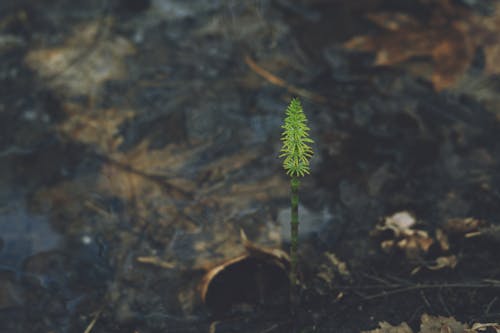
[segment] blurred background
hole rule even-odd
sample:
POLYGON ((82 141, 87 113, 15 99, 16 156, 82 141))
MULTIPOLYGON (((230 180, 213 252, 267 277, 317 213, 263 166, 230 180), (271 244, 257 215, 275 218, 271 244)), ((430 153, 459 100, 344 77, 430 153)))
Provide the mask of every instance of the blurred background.
POLYGON ((93 0, 78 2, 66 0, 5 0, 0 3, 0 331, 5 332, 191 332, 289 332, 291 320, 283 308, 274 304, 270 312, 262 302, 215 317, 200 299, 198 286, 205 271, 244 252, 240 230, 256 245, 288 250, 289 184, 279 159, 281 124, 286 106, 292 97, 301 98, 315 144, 310 176, 304 178, 301 189, 301 252, 305 289, 298 326, 308 330, 357 332, 375 327, 380 320, 417 324, 421 312, 453 315, 464 321, 477 320, 490 321, 500 314, 500 304, 492 294, 496 287, 398 295, 393 298, 380 298, 349 291, 383 276, 398 276, 392 283, 479 281, 500 278, 494 251, 498 251, 498 239, 457 245, 458 267, 411 276, 415 264, 400 254, 384 254, 369 233, 382 217, 408 209, 429 233, 452 218, 472 217, 494 226, 500 213, 499 141, 500 4, 489 0, 364 0, 360 1, 324 0, 93 0), (330 254, 347 263, 350 274, 341 274, 330 254))

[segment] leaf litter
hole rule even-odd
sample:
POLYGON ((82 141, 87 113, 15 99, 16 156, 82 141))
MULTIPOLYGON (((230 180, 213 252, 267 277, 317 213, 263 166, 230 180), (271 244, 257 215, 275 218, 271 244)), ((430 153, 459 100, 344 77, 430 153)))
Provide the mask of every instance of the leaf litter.
POLYGON ((417 331, 413 331, 408 324, 404 322, 398 325, 392 325, 387 322, 379 322, 379 328, 367 331, 361 331, 364 333, 411 333, 415 332, 420 333, 478 333, 487 331, 491 328, 492 332, 500 333, 500 324, 496 323, 474 323, 471 325, 465 324, 458 321, 452 317, 434 316, 426 314, 423 314, 420 319, 420 329, 417 331))
POLYGON ((380 28, 380 33, 357 36, 344 43, 345 47, 349 49, 375 53, 374 66, 402 65, 412 71, 412 63, 414 74, 418 73, 431 80, 437 90, 441 90, 453 87, 461 80, 473 61, 477 50, 483 48, 485 57, 484 73, 488 75, 500 74, 500 52, 498 32, 500 28, 500 7, 498 3, 493 12, 488 15, 473 13, 468 9, 449 0, 438 0, 433 2, 432 10, 428 18, 419 18, 408 12, 377 12, 367 14, 367 19, 380 28), (432 66, 427 71, 420 60, 425 57, 430 58, 432 66))

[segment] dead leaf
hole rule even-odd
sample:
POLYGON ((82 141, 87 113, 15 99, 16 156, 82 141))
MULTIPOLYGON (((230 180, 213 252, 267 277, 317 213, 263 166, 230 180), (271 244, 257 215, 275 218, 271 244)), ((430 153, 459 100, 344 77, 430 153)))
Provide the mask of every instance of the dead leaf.
POLYGON ((435 241, 430 237, 426 231, 422 230, 413 229, 416 223, 415 217, 407 211, 401 211, 385 218, 383 223, 376 226, 370 235, 377 237, 383 237, 389 231, 391 234, 388 239, 381 239, 381 247, 385 252, 389 252, 396 248, 403 251, 408 259, 417 259, 427 252, 435 241))
MULTIPOLYGON (((466 324, 461 323, 452 317, 432 316, 424 313, 421 317, 421 323, 419 333, 477 333, 484 332, 490 329, 490 328, 494 330, 498 333, 500 333, 500 324, 496 323, 474 323, 471 328, 466 324)), ((394 326, 386 322, 379 322, 379 328, 368 331, 364 331, 361 333, 412 333, 411 328, 404 322, 397 326, 394 326)))
POLYGON ((416 221, 413 215, 406 211, 402 211, 394 214, 385 218, 383 223, 381 225, 377 225, 374 232, 375 234, 388 230, 393 231, 395 238, 405 235, 413 234, 414 231, 411 228, 415 225, 416 221))
POLYGON ((455 268, 458 262, 457 258, 454 254, 449 256, 442 256, 435 259, 434 263, 426 265, 427 268, 431 270, 438 270, 444 268, 455 268))
POLYGON ((445 252, 448 251, 449 251, 450 247, 448 236, 446 233, 444 233, 442 229, 438 228, 437 228, 435 232, 435 236, 440 246, 440 249, 445 252))
POLYGON ((108 153, 116 151, 119 146, 123 141, 123 137, 120 133, 120 126, 126 121, 134 116, 133 110, 109 109, 89 110, 79 105, 72 103, 66 103, 63 110, 68 118, 58 126, 59 133, 77 142, 94 145, 99 152, 108 153))
POLYGON ((341 261, 334 253, 326 252, 325 255, 330 262, 339 274, 340 274, 345 277, 350 277, 350 273, 345 262, 341 261))
POLYGON ((435 238, 430 237, 427 231, 415 229, 416 221, 415 217, 406 211, 402 211, 385 218, 383 223, 376 226, 375 230, 370 235, 380 237, 386 235, 388 230, 392 234, 387 238, 381 240, 381 247, 386 253, 396 249, 402 251, 407 259, 417 262, 418 266, 413 269, 411 275, 415 274, 423 268, 431 270, 438 270, 446 268, 455 268, 458 261, 456 256, 449 254, 450 246, 447 234, 442 229, 437 228, 435 232, 435 238), (427 259, 430 248, 437 242, 440 248, 435 247, 438 251, 433 260, 427 259))
POLYGON ((393 240, 383 240, 380 245, 381 245, 382 250, 384 250, 384 252, 389 253, 394 247, 395 241, 393 240))
POLYGON ((454 218, 447 221, 443 227, 444 231, 451 234, 461 234, 465 235, 471 233, 479 231, 479 227, 480 228, 487 226, 487 223, 475 218, 470 217, 466 218, 454 218))
POLYGON ((135 50, 131 42, 122 37, 109 38, 102 32, 109 28, 110 20, 94 22, 77 27, 62 47, 35 50, 28 53, 25 60, 29 67, 36 71, 52 88, 60 90, 70 96, 94 94, 100 85, 106 81, 124 78, 126 74, 125 57, 133 54, 135 50))
POLYGON ((423 314, 421 317, 420 333, 463 333, 467 326, 459 322, 453 317, 431 316, 427 314, 423 314))
POLYGON ((484 16, 477 14, 462 6, 455 4, 449 0, 433 1, 432 11, 429 18, 425 20, 415 18, 410 13, 398 12, 381 12, 368 14, 367 18, 383 29, 383 33, 367 36, 356 36, 344 44, 345 48, 368 52, 375 52, 374 66, 398 65, 418 59, 430 58, 433 67, 432 71, 428 78, 434 83, 435 88, 439 90, 450 87, 460 79, 469 67, 478 48, 483 47, 485 55, 485 73, 490 74, 500 74, 500 49, 499 45, 500 15, 500 4, 498 4, 495 13, 490 16, 484 16))
POLYGON ((488 331, 491 327, 496 333, 500 333, 500 324, 498 323, 474 323, 470 329, 466 329, 465 332, 470 333, 478 333, 488 331))
POLYGON ((394 326, 387 322, 383 321, 379 323, 379 328, 373 329, 375 330, 366 331, 362 331, 362 333, 413 333, 412 329, 410 328, 406 322, 404 322, 397 326, 394 326))
MULTIPOLYGON (((263 247, 249 241, 243 231, 241 231, 241 237, 245 250, 242 254, 219 264, 208 270, 202 279, 199 288, 201 299, 212 311, 218 312, 225 311, 235 306, 247 303, 259 302, 266 297, 272 297, 273 289, 280 289, 275 285, 277 281, 282 286, 286 286, 288 282, 288 272, 290 265, 290 260, 288 254, 282 250, 263 247)), ((288 290, 286 294, 288 297, 288 290)))
POLYGON ((351 278, 351 274, 347 267, 346 263, 342 261, 333 253, 329 252, 325 252, 324 255, 328 262, 321 264, 317 277, 318 277, 324 281, 329 285, 332 285, 336 275, 340 275, 342 278, 349 279, 351 278))
POLYGON ((404 250, 407 258, 410 259, 417 259, 421 257, 421 255, 427 253, 429 249, 434 242, 433 238, 430 238, 427 232, 419 230, 414 230, 413 234, 407 234, 404 238, 397 242, 397 246, 402 250, 404 250))

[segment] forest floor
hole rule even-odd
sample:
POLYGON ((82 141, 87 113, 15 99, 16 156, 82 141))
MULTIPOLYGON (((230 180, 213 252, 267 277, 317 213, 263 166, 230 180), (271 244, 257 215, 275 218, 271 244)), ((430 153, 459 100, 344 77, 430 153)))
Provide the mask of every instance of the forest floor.
POLYGON ((330 1, 324 0, 186 1, 180 0, 34 1, 0 2, 0 332, 139 332, 364 332, 499 332, 500 312, 500 97, 500 6, 495 1, 395 0, 330 1), (289 313, 288 300, 289 183, 278 158, 284 109, 294 95, 302 100, 315 143, 310 175, 304 178, 300 191, 300 255, 301 285, 298 305, 293 316, 289 313))

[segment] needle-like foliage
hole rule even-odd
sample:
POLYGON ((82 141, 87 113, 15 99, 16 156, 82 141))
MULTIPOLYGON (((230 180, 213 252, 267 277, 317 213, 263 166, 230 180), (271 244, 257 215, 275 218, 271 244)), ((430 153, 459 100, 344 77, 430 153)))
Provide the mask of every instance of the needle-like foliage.
POLYGON ((299 99, 293 98, 286 110, 286 116, 284 120, 283 131, 281 138, 283 145, 281 151, 280 157, 284 157, 283 166, 287 173, 291 178, 291 218, 290 223, 291 227, 290 262, 290 298, 293 312, 298 303, 298 295, 297 288, 299 284, 298 279, 297 265, 298 257, 297 253, 298 247, 298 239, 299 217, 298 213, 299 205, 299 188, 300 182, 298 178, 310 173, 309 172, 309 161, 313 154, 313 151, 309 144, 313 143, 313 140, 309 138, 309 127, 299 99))
POLYGON ((281 137, 283 144, 281 151, 280 157, 284 157, 283 166, 287 174, 293 177, 309 174, 309 159, 313 156, 313 151, 309 144, 313 143, 313 140, 309 138, 309 128, 307 125, 307 120, 302 108, 302 106, 298 98, 293 98, 286 110, 286 117, 282 126, 284 130, 281 137))

